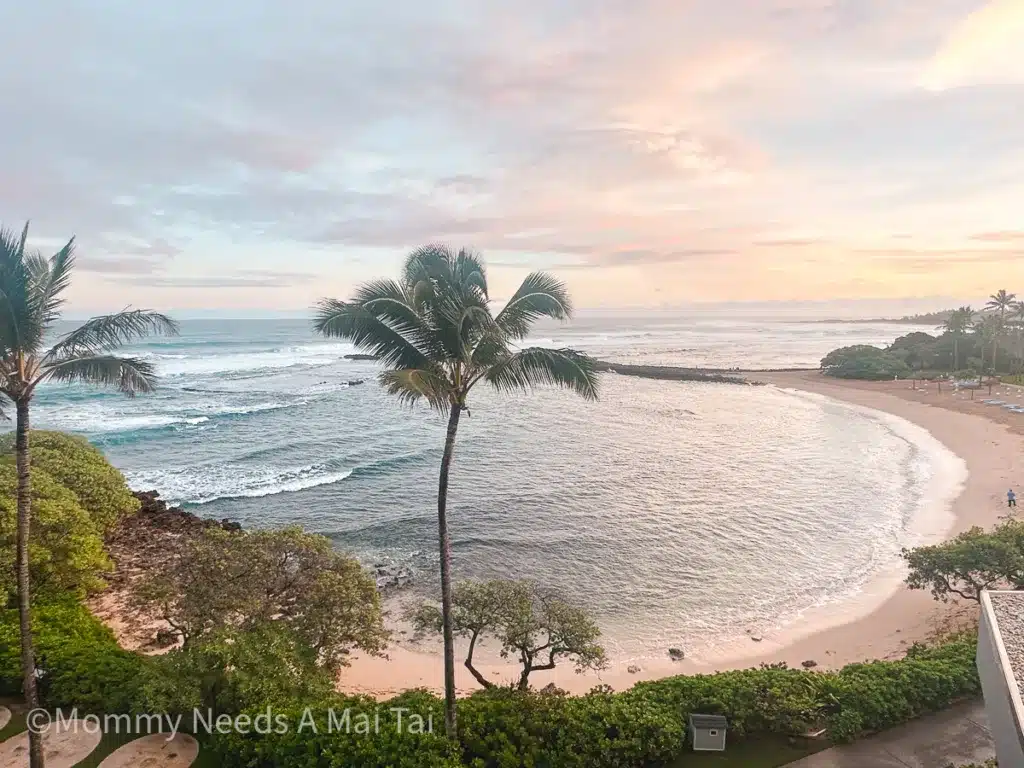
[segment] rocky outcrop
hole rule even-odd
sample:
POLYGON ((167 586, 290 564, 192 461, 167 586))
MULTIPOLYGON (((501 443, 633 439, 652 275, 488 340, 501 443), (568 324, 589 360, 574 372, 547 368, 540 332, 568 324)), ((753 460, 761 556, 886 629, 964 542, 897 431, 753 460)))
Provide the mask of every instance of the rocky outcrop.
POLYGON ((668 366, 640 365, 634 365, 615 363, 604 361, 595 361, 595 366, 598 371, 609 372, 625 375, 653 379, 749 385, 759 386, 764 383, 749 380, 738 375, 723 373, 717 370, 668 366))
POLYGON ((218 520, 200 517, 180 507, 170 506, 160 498, 159 491, 137 491, 132 493, 141 503, 137 518, 148 526, 175 533, 183 533, 198 529, 219 527, 228 531, 239 531, 243 528, 240 523, 226 519, 218 520))
POLYGON ((378 590, 384 592, 407 586, 412 583, 413 575, 410 569, 386 563, 377 563, 373 565, 373 570, 378 590))
POLYGON ((377 359, 375 355, 365 354, 347 354, 342 357, 346 360, 361 361, 373 361, 377 359))

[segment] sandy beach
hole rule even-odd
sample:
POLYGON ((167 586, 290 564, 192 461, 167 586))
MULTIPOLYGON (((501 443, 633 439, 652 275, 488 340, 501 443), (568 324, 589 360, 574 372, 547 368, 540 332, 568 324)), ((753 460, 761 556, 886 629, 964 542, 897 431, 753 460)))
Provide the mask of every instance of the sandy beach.
MULTIPOLYGON (((627 661, 617 662, 601 673, 575 674, 570 663, 552 671, 535 673, 530 682, 537 688, 552 683, 571 692, 582 693, 597 685, 609 685, 620 691, 640 680, 755 666, 763 662, 785 662, 795 667, 811 659, 821 668, 835 668, 851 662, 900 657, 908 645, 932 637, 937 632, 974 619, 974 606, 936 603, 927 592, 912 592, 901 585, 902 574, 895 571, 880 575, 853 600, 808 611, 802 618, 756 641, 744 637, 723 647, 721 657, 709 662, 680 661, 662 660, 646 660, 638 673, 630 674, 627 661)), ((925 429, 966 463, 968 474, 959 496, 952 502, 950 537, 973 526, 992 526, 1005 512, 1006 488, 1024 486, 1024 416, 980 402, 988 397, 987 390, 978 391, 972 400, 969 392, 955 393, 946 385, 940 393, 934 383, 914 389, 911 382, 857 382, 828 379, 815 372, 757 373, 755 378, 780 388, 806 391, 891 414, 925 429)), ((387 697, 416 686, 442 691, 442 668, 438 642, 412 643, 401 622, 395 621, 396 639, 385 659, 354 655, 351 666, 343 671, 338 684, 343 691, 387 697)), ((476 666, 496 683, 511 680, 517 667, 502 662, 492 650, 476 666)), ((465 695, 479 686, 461 665, 461 645, 457 650, 457 687, 465 695)), ((1024 404, 1024 388, 998 387, 993 394, 1003 400, 1018 399, 1024 404)))

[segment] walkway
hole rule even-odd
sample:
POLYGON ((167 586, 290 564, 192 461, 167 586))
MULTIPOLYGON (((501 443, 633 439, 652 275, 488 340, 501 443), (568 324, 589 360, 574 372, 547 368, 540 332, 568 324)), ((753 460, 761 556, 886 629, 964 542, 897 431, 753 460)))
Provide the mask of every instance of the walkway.
POLYGON ((830 749, 789 764, 788 768, 944 768, 948 765, 960 765, 973 762, 980 763, 995 756, 994 748, 983 703, 978 701, 956 707, 938 714, 923 718, 851 744, 830 749))

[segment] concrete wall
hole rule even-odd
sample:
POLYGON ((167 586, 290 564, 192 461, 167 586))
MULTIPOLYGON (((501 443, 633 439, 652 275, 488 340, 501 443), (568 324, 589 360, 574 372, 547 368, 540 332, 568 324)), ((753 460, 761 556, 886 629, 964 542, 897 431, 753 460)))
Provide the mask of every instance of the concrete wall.
POLYGON ((1013 681, 1012 670, 1002 668, 1006 657, 998 641, 994 624, 995 620, 987 594, 983 594, 978 647, 976 660, 985 700, 985 706, 1000 766, 1024 766, 1024 737, 1015 713, 1014 698, 1008 686, 1008 681, 1013 681))

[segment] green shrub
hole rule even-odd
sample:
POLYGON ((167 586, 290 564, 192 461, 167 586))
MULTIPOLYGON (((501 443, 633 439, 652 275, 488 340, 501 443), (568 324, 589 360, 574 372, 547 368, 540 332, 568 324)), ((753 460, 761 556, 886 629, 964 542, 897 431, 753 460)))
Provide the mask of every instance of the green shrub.
MULTIPOLYGON (((111 565, 104 549, 100 532, 74 494, 41 469, 36 469, 32 476, 32 523, 29 558, 32 582, 35 595, 55 595, 71 592, 79 594, 102 586, 101 575, 109 570, 111 565)), ((12 455, 0 456, 0 604, 6 604, 5 597, 15 592, 14 562, 16 535, 16 501, 17 474, 12 455)))
POLYGON ((883 380, 909 376, 912 370, 901 357, 886 350, 868 345, 854 345, 833 350, 822 359, 820 366, 825 374, 838 378, 876 380, 883 380))
MULTIPOLYGON (((315 703, 308 712, 303 706, 273 711, 274 717, 281 716, 289 726, 285 732, 262 735, 254 732, 243 733, 233 730, 224 734, 216 733, 208 742, 222 768, 275 768, 286 765, 301 768, 457 768, 463 766, 457 746, 444 736, 442 703, 430 693, 411 691, 381 704, 367 697, 348 697, 335 694, 323 701, 315 703), (423 733, 408 728, 410 712, 424 717, 423 733), (402 728, 398 728, 398 716, 394 708, 405 708, 409 713, 402 713, 402 728)), ((254 709, 250 714, 254 718, 266 711, 266 707, 254 709)))
POLYGON ((99 530, 105 534, 124 516, 136 514, 141 504, 132 494, 122 473, 109 462, 100 450, 80 436, 51 431, 31 431, 30 451, 33 468, 41 469, 74 493, 99 530))
MULTIPOLYGON (((722 714, 728 718, 731 738, 794 734, 825 723, 832 740, 848 741, 946 707, 980 691, 975 662, 976 636, 963 634, 932 647, 913 645, 904 659, 850 665, 837 672, 814 672, 777 666, 643 682, 620 694, 602 688, 580 697, 500 689, 482 692, 459 701, 460 745, 452 744, 444 735, 442 700, 425 691, 411 691, 384 703, 330 692, 331 682, 292 633, 280 626, 229 636, 215 636, 191 648, 152 658, 119 649, 111 633, 79 604, 68 600, 36 607, 35 630, 45 704, 91 712, 162 712, 191 714, 192 707, 213 708, 215 714, 282 715, 289 727, 284 733, 214 733, 207 742, 224 768, 268 768, 284 765, 312 768, 412 768, 468 766, 472 768, 624 768, 671 765, 686 753, 686 722, 690 713, 722 714), (423 732, 398 731, 394 709, 400 707, 425 719, 423 732), (301 725, 308 706, 316 728, 301 725), (370 733, 360 732, 360 713, 366 715, 370 733)), ((16 610, 0 614, 0 693, 19 690, 16 610)))

